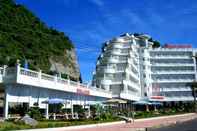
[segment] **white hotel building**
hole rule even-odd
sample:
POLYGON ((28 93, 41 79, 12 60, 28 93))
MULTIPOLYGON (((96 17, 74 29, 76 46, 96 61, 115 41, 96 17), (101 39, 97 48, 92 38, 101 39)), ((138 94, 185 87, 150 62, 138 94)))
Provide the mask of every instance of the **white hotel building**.
POLYGON ((121 36, 113 39, 105 43, 102 52, 97 61, 96 69, 93 75, 93 79, 92 84, 98 88, 101 88, 112 92, 112 97, 117 98, 125 99, 131 101, 135 101, 139 100, 143 98, 147 98, 152 101, 192 101, 193 99, 191 87, 190 88, 189 83, 197 80, 196 65, 196 58, 194 57, 197 53, 197 50, 187 45, 178 46, 168 45, 164 46, 166 47, 152 48, 153 42, 149 41, 150 36, 146 35, 131 35, 127 33, 127 34, 121 36))

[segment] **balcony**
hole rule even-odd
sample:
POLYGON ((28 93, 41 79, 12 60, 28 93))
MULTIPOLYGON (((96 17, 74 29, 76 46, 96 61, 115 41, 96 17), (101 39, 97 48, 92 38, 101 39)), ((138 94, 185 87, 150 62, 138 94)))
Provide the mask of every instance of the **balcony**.
POLYGON ((119 50, 113 50, 112 49, 111 54, 115 55, 119 55, 122 56, 120 55, 127 56, 128 54, 128 52, 126 52, 119 50))
POLYGON ((168 70, 170 71, 167 70, 165 71, 153 71, 150 73, 155 74, 195 74, 195 71, 178 71, 168 70))
POLYGON ((140 92, 136 92, 126 91, 122 91, 120 94, 120 98, 134 101, 139 101, 141 97, 140 92))
POLYGON ((113 57, 109 57, 108 60, 105 60, 109 63, 119 63, 120 62, 118 58, 113 57))
POLYGON ((113 47, 116 48, 122 49, 126 49, 130 48, 130 45, 121 43, 119 44, 113 44, 113 47))
POLYGON ((160 79, 154 80, 153 78, 153 82, 158 83, 178 83, 176 82, 183 83, 187 83, 192 82, 195 80, 193 79, 160 79))
POLYGON ((116 73, 117 71, 115 70, 117 69, 110 66, 102 66, 104 67, 100 66, 97 70, 97 72, 108 73, 116 73))
POLYGON ((192 63, 189 64, 185 63, 151 63, 151 66, 157 66, 155 67, 160 66, 172 67, 175 66, 192 66, 192 67, 196 65, 192 63))
POLYGON ((136 62, 136 65, 135 65, 133 60, 129 59, 128 58, 128 62, 132 67, 133 68, 137 71, 138 71, 138 64, 136 62))
POLYGON ((102 79, 100 83, 103 85, 109 85, 113 82, 110 80, 102 79))
POLYGON ((191 56, 187 56, 183 55, 185 56, 178 55, 180 56, 166 55, 155 55, 157 56, 152 56, 149 58, 154 59, 189 59, 193 58, 191 56))
POLYGON ((134 79, 139 80, 139 78, 138 74, 134 74, 133 71, 132 71, 127 68, 126 71, 127 72, 132 75, 133 78, 134 76, 134 79))
POLYGON ((191 91, 191 87, 163 87, 162 90, 162 92, 166 92, 179 91, 191 91))
POLYGON ((123 84, 128 85, 134 89, 134 90, 139 91, 141 90, 140 85, 129 80, 130 81, 126 80, 123 80, 123 84))
POLYGON ((178 52, 176 51, 185 52, 191 51, 194 49, 190 48, 154 48, 149 50, 152 52, 158 52, 159 50, 159 52, 163 51, 172 52, 178 52))

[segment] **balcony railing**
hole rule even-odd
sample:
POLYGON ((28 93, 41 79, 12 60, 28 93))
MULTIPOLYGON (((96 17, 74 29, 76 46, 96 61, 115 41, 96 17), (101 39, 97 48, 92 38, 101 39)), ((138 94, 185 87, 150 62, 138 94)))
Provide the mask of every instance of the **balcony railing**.
POLYGON ((44 74, 42 72, 41 77, 41 79, 51 81, 55 81, 55 77, 50 75, 44 74))
POLYGON ((155 80, 153 79, 154 82, 161 83, 159 82, 164 83, 168 83, 171 82, 169 83, 173 82, 171 83, 176 82, 174 83, 181 82, 179 83, 184 82, 182 83, 192 82, 195 80, 193 79, 180 79, 176 78, 178 79, 157 79, 155 80))
POLYGON ((180 56, 166 55, 157 55, 149 57, 152 59, 190 59, 193 57, 189 56, 180 56))
MULTIPOLYGON (((20 77, 20 75, 22 76, 26 76, 30 78, 34 78, 34 80, 38 82, 38 81, 45 80, 42 82, 46 81, 53 82, 55 86, 55 83, 63 84, 64 85, 68 85, 66 86, 70 85, 71 87, 72 89, 72 87, 79 88, 86 88, 88 89, 97 91, 106 93, 107 91, 103 89, 93 89, 97 87, 92 87, 86 84, 81 83, 73 81, 56 76, 51 75, 43 73, 40 70, 39 72, 27 69, 20 67, 20 65, 16 66, 18 67, 10 67, 5 69, 6 72, 5 77, 9 76, 16 77, 20 77)), ((0 67, 0 74, 2 74, 3 76, 4 68, 0 67)), ((32 82, 33 81, 29 82, 32 83, 32 82)), ((48 85, 46 86, 51 86, 49 85, 48 85)), ((108 93, 110 93, 109 90, 108 93)), ((55 89, 54 86, 53 88, 55 89)))
POLYGON ((191 91, 191 87, 163 87, 162 90, 162 92, 167 92, 170 91, 168 92, 175 91, 191 91))
POLYGON ((171 70, 168 70, 164 71, 153 71, 150 73, 155 74, 195 74, 195 71, 175 71, 171 70))
POLYGON ((126 68, 126 66, 100 66, 97 70, 97 71, 101 72, 105 72, 108 73, 106 72, 112 73, 123 72, 126 68))
POLYGON ((152 51, 170 51, 168 52, 173 51, 171 52, 176 51, 192 51, 194 49, 190 48, 155 48, 153 49, 149 49, 152 51))
POLYGON ((69 82, 69 80, 63 79, 58 77, 57 82, 62 84, 66 84, 66 86, 69 82))
POLYGON ((192 63, 189 64, 185 63, 151 63, 151 66, 194 66, 194 64, 192 63))
POLYGON ((39 74, 38 72, 26 69, 21 68, 20 73, 22 75, 26 75, 32 77, 38 78, 39 74))
POLYGON ((140 96, 140 92, 136 92, 128 90, 122 90, 124 91, 120 91, 122 92, 120 93, 127 94, 134 96, 138 96, 139 97, 140 96))
POLYGON ((123 43, 119 44, 113 44, 113 47, 116 48, 124 49, 125 48, 129 48, 131 47, 127 44, 121 44, 123 43))

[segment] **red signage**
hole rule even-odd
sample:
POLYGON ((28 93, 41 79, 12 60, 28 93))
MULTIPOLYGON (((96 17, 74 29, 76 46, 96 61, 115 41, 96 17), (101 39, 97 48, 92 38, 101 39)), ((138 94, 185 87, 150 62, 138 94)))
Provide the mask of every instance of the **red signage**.
POLYGON ((89 90, 85 89, 82 89, 78 88, 77 91, 78 94, 89 95, 90 94, 89 90))
POLYGON ((164 96, 151 96, 151 99, 164 99, 164 96))
POLYGON ((162 47, 167 48, 192 48, 192 45, 188 44, 182 45, 168 44, 166 44, 162 47))

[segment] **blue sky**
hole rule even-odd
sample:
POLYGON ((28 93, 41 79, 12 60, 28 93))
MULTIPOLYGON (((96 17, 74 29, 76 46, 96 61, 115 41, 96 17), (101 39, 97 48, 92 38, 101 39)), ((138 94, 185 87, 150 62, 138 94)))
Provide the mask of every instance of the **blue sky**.
POLYGON ((96 61, 101 49, 102 43, 108 40, 125 32, 133 33, 134 32, 147 33, 157 40, 162 43, 185 44, 192 44, 196 49, 197 45, 197 0, 15 0, 19 3, 24 5, 49 26, 61 31, 65 32, 65 34, 69 36, 75 45, 83 81, 90 81, 92 77, 92 73, 95 67, 96 61))

